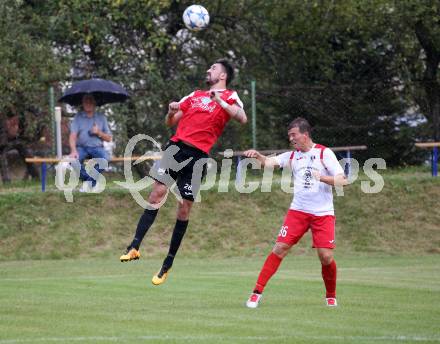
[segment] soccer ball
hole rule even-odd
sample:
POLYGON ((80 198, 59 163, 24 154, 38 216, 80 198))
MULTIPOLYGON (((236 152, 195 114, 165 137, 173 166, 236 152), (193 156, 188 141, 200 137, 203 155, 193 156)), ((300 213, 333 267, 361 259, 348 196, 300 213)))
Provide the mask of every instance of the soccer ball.
POLYGON ((208 11, 202 6, 198 5, 192 5, 187 7, 183 13, 182 17, 185 25, 189 30, 195 31, 199 31, 204 29, 208 26, 210 18, 208 11))

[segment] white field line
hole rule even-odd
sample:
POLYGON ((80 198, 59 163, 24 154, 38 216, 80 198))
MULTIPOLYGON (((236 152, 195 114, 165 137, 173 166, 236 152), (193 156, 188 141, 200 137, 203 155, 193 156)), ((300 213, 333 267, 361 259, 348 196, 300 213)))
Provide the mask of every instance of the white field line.
POLYGON ((296 333, 294 336, 220 336, 211 335, 189 336, 152 335, 148 336, 119 336, 98 336, 58 337, 45 337, 25 339, 8 339, 0 340, 0 344, 16 344, 25 343, 48 342, 99 342, 103 341, 110 342, 130 342, 142 340, 143 341, 168 341, 170 340, 186 342, 206 342, 210 340, 219 340, 232 342, 239 341, 263 341, 290 340, 298 339, 315 340, 321 340, 327 342, 331 340, 355 342, 361 341, 372 342, 384 341, 389 342, 440 342, 440 337, 410 336, 406 335, 390 336, 333 336, 329 335, 321 336, 311 336, 296 333))
MULTIPOLYGON (((135 273, 128 273, 124 274, 96 275, 60 276, 32 277, 13 277, 1 278, 1 281, 9 281, 11 282, 16 281, 20 282, 23 281, 35 281, 58 280, 94 279, 120 279, 135 276, 135 273)), ((200 278, 209 278, 215 276, 221 277, 234 275, 237 276, 253 276, 257 273, 254 271, 230 271, 226 272, 220 271, 207 271, 203 272, 197 272, 193 273, 193 277, 200 278)), ((278 277, 283 279, 316 280, 321 280, 321 276, 317 276, 314 273, 296 270, 285 270, 278 277)), ((354 279, 348 276, 341 276, 339 280, 349 282, 357 282, 361 281, 364 282, 377 281, 375 276, 358 276, 354 279)), ((406 278, 398 278, 398 276, 381 276, 382 279, 389 281, 394 281, 397 279, 401 282, 412 282, 414 279, 406 278)), ((427 278, 422 278, 428 282, 433 280, 427 278)), ((340 267, 339 271, 346 270, 346 269, 340 267)), ((436 285, 435 280, 431 284, 436 285)), ((361 268, 358 272, 362 270, 361 268)))
MULTIPOLYGON (((380 281, 372 277, 360 276, 353 278, 346 276, 338 278, 340 283, 352 283, 356 284, 360 283, 377 286, 383 286, 393 288, 410 288, 419 290, 423 290, 435 292, 440 291, 440 287, 436 281, 428 280, 424 280, 417 283, 410 279, 400 279, 396 280, 390 277, 384 278, 380 281)), ((128 274, 104 275, 90 275, 68 276, 27 277, 13 277, 1 278, 0 281, 5 283, 24 282, 66 281, 67 280, 73 281, 90 280, 124 280, 137 277, 136 273, 126 273, 128 274)), ((194 273, 192 277, 199 280, 228 277, 232 275, 242 277, 256 277, 255 272, 245 271, 215 272, 208 272, 194 273)), ((289 271, 283 271, 285 272, 277 277, 283 280, 308 281, 321 281, 321 277, 305 273, 294 271, 290 274, 289 271)))
POLYGON ((22 277, 14 278, 1 278, 1 282, 17 282, 40 281, 49 281, 54 280, 52 281, 61 280, 82 280, 105 279, 126 279, 128 276, 133 278, 137 276, 133 273, 134 274, 128 274, 106 275, 99 275, 93 276, 95 275, 79 276, 70 276, 48 277, 36 277, 20 278, 22 277))

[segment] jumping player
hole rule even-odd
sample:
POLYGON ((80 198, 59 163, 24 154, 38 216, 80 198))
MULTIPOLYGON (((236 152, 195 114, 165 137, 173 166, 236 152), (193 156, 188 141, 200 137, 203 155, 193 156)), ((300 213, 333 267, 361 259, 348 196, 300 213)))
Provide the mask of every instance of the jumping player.
POLYGON ((207 71, 206 80, 209 90, 197 90, 177 102, 171 102, 165 120, 167 126, 171 127, 178 125, 175 135, 171 137, 164 154, 157 167, 150 172, 150 176, 155 180, 152 191, 149 196, 148 201, 153 207, 145 210, 139 220, 134 237, 127 250, 119 259, 124 262, 140 258, 139 248, 145 235, 155 219, 160 205, 172 183, 176 182, 178 189, 183 200, 178 204, 177 217, 170 244, 168 254, 157 274, 153 276, 152 283, 156 285, 162 284, 166 279, 187 228, 192 205, 199 188, 202 177, 200 170, 196 168, 198 160, 207 158, 210 150, 222 133, 228 121, 233 119, 243 124, 247 123, 247 117, 243 108, 243 104, 235 91, 227 89, 227 85, 232 81, 234 72, 233 67, 225 59, 219 59, 207 71), (185 166, 177 171, 175 167, 180 164, 185 166))

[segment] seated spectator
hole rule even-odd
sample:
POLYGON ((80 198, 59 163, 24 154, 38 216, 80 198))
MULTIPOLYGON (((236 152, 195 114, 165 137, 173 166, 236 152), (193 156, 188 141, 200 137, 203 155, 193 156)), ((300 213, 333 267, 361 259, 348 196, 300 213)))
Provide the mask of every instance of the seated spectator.
MULTIPOLYGON (((90 183, 93 188, 96 184, 96 180, 87 174, 83 163, 85 159, 94 158, 102 158, 109 160, 110 158, 103 146, 103 142, 109 142, 113 139, 106 118, 103 114, 96 112, 96 101, 92 95, 85 95, 82 99, 82 103, 83 111, 78 112, 71 123, 69 139, 70 151, 71 149, 70 157, 79 160, 81 166, 80 175, 80 179, 90 183)), ((100 173, 103 171, 96 166, 95 169, 100 173)), ((79 191, 85 191, 84 188, 79 191)))

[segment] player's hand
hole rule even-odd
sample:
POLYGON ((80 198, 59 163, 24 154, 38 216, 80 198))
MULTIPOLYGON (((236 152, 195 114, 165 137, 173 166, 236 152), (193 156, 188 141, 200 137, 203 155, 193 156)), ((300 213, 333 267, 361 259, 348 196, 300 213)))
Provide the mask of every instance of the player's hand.
POLYGON ((311 172, 314 179, 318 181, 320 181, 321 177, 321 175, 319 171, 314 170, 311 172))
POLYGON ((168 115, 171 116, 172 116, 178 112, 180 108, 180 106, 179 102, 171 102, 169 105, 168 111, 168 115))
POLYGON ((261 154, 257 151, 253 149, 249 150, 245 151, 244 150, 243 155, 249 158, 258 158, 261 154))
POLYGON ((216 101, 216 102, 220 103, 221 99, 221 92, 219 91, 210 91, 210 97, 211 99, 216 101))

